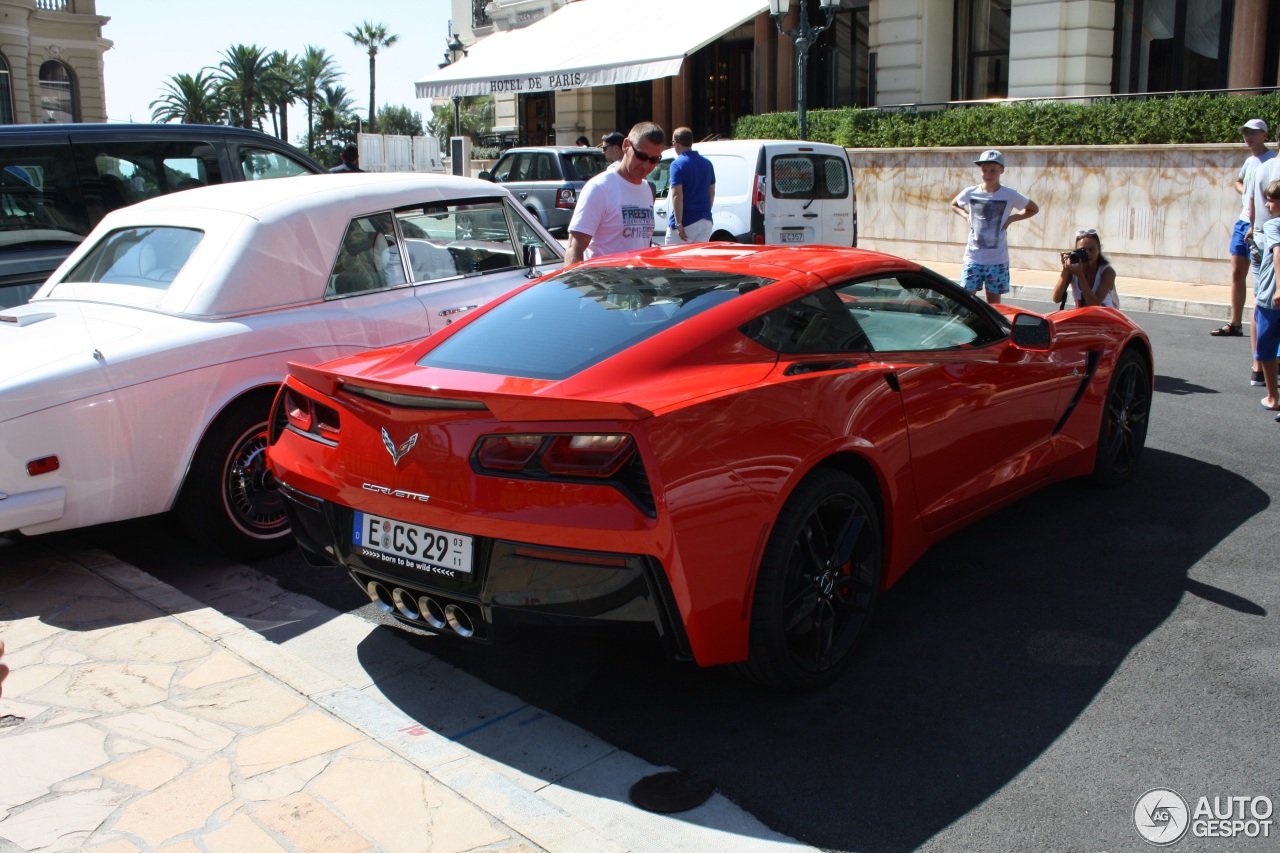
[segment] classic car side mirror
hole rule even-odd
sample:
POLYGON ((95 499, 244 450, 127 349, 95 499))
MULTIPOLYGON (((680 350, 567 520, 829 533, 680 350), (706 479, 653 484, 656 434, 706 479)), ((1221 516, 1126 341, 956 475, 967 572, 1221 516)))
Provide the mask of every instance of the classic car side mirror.
POLYGON ((542 264, 541 247, 534 245, 523 245, 523 262, 526 269, 525 278, 533 279, 539 277, 540 273, 538 272, 537 267, 542 264))
POLYGON ((1048 351, 1052 346, 1053 339, 1052 328, 1049 320, 1043 317, 1030 314, 1020 313, 1015 316, 1012 323, 1011 338, 1012 345, 1020 349, 1035 351, 1048 351))

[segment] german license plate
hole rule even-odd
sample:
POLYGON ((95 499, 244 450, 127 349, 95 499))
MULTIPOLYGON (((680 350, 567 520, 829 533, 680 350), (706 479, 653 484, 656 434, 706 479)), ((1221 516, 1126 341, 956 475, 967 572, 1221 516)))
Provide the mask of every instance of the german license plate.
POLYGON ((801 229, 796 231, 782 231, 780 234, 780 243, 804 243, 804 233, 801 229))
POLYGON ((355 511, 352 538, 353 551, 380 559, 391 564, 452 578, 468 578, 472 572, 472 537, 465 535, 426 527, 355 511))

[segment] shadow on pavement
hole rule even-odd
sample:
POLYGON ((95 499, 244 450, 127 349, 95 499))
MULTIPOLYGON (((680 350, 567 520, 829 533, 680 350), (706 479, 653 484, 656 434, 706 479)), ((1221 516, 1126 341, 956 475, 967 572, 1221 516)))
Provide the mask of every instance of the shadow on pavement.
MULTIPOLYGON (((792 696, 763 692, 724 673, 662 660, 656 644, 607 639, 528 636, 510 647, 486 648, 415 636, 408 641, 447 662, 648 761, 711 778, 720 792, 778 831, 829 850, 902 851, 915 849, 1009 783, 1061 736, 1101 691, 1129 653, 1173 612, 1186 591, 1246 614, 1260 614, 1259 605, 1186 577, 1194 563, 1269 503, 1268 495, 1241 476, 1191 458, 1148 448, 1139 475, 1123 488, 1100 491, 1076 482, 1053 486, 937 544, 884 598, 867 642, 846 677, 822 693, 792 696)), ((506 764, 537 775, 534 744, 505 741, 495 747, 443 726, 443 733, 506 764)), ((423 710, 440 699, 422 696, 413 679, 392 679, 378 686, 402 711, 432 726, 423 710)), ((361 660, 372 667, 385 637, 361 646, 361 660)))

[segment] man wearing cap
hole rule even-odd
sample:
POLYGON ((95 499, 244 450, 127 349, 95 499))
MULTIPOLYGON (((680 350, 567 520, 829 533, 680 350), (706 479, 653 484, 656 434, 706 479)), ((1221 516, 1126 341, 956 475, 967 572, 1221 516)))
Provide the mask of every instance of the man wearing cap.
POLYGON ((981 169, 982 183, 962 190, 951 203, 952 210, 968 222, 969 230, 962 268, 962 285, 971 293, 985 287, 988 302, 996 305, 1010 288, 1007 226, 1015 222, 1031 218, 1040 211, 1037 204, 1014 189, 1000 185, 1000 179, 1005 167, 1003 155, 999 151, 992 149, 983 152, 974 162, 981 169))
POLYGON ((623 155, 623 141, 625 137, 619 132, 615 131, 605 135, 603 138, 600 146, 605 156, 606 161, 609 165, 608 168, 616 168, 613 164, 620 162, 623 155))
MULTIPOLYGON (((1251 264, 1255 264, 1251 257, 1253 231, 1261 226, 1267 215, 1258 184, 1258 176, 1263 165, 1276 156, 1276 152, 1266 149, 1268 126, 1262 119, 1254 118, 1245 122, 1239 129, 1250 152, 1240 170, 1234 183, 1235 190, 1242 195, 1242 210, 1234 225, 1229 247, 1231 262, 1231 309, 1230 322, 1210 332, 1212 336, 1229 337, 1242 336, 1242 315, 1246 289, 1247 272, 1251 264)), ((1259 386, 1263 385, 1259 363, 1254 360, 1250 382, 1259 386)))

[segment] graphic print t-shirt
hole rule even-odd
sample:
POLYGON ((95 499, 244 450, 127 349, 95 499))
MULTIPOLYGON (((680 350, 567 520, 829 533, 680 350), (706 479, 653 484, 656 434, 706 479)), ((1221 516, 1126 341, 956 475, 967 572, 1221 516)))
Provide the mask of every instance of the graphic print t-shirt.
POLYGON ((1030 199, 1010 187, 1002 186, 992 193, 985 192, 980 184, 965 189, 955 197, 955 203, 968 207, 970 227, 964 262, 982 265, 1007 264, 1009 260, 1007 238, 1007 233, 1004 227, 1010 215, 1030 204, 1030 199))
POLYGON ((631 184, 615 170, 601 172, 586 184, 577 203, 568 230, 590 235, 592 240, 584 254, 585 261, 600 256, 647 248, 651 245, 654 226, 653 195, 646 182, 631 184))

